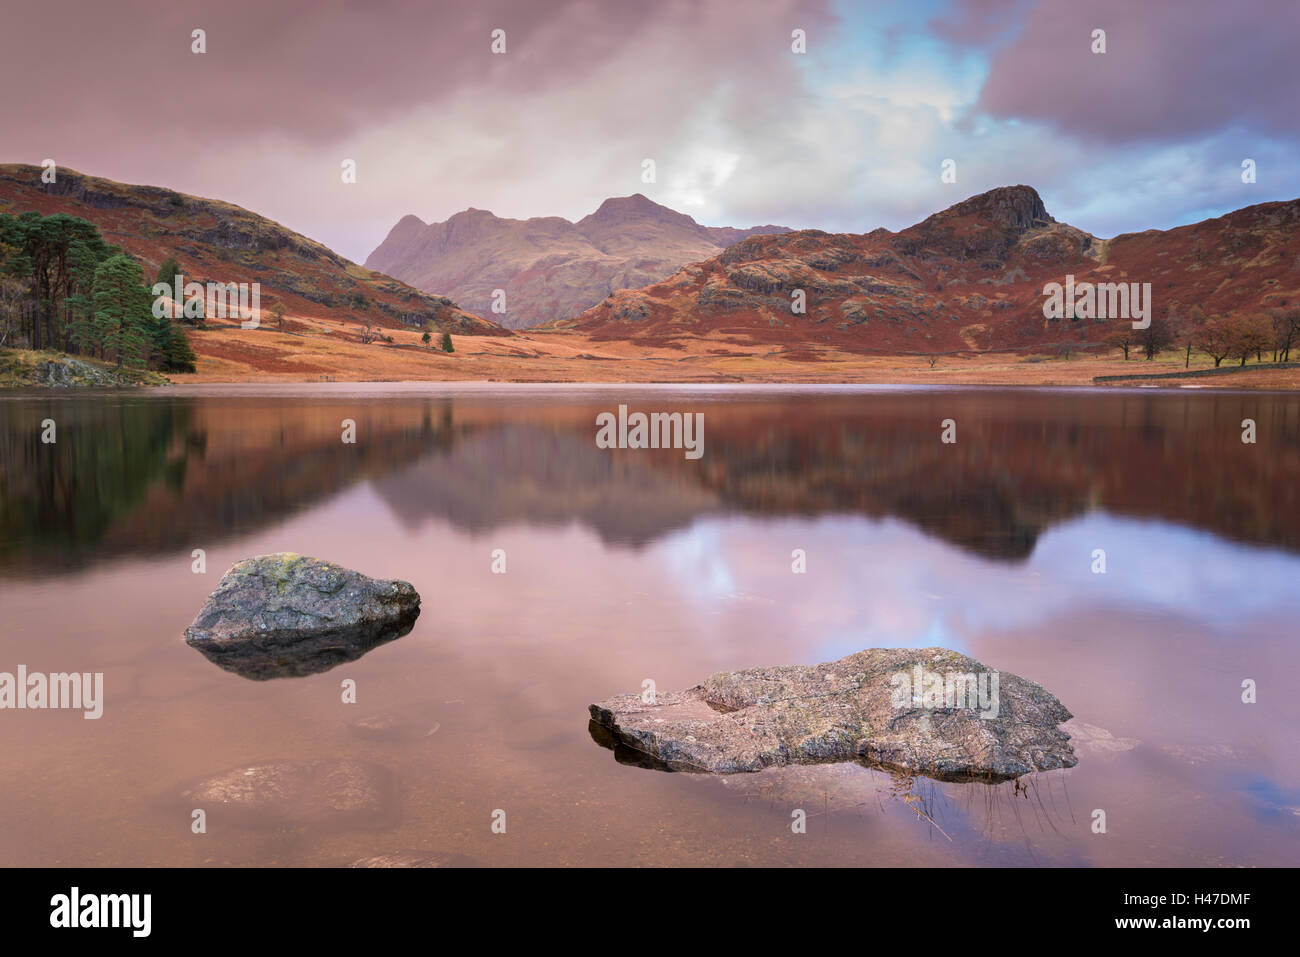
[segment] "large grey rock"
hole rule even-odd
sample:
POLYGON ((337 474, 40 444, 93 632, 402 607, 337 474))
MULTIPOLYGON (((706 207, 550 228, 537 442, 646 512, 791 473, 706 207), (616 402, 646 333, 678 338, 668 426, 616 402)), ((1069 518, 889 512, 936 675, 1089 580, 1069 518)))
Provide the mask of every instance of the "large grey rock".
POLYGON ((1066 734, 1056 726, 1072 717, 1059 700, 1035 683, 1008 673, 991 672, 975 660, 942 648, 919 649, 869 649, 826 664, 764 668, 714 675, 704 684, 679 692, 658 695, 652 704, 637 694, 621 695, 590 706, 593 739, 615 750, 619 761, 664 769, 726 773, 756 771, 772 766, 854 760, 944 780, 1005 780, 1035 771, 1072 767, 1077 763, 1066 734), (926 701, 924 675, 981 676, 991 693, 993 674, 998 678, 995 706, 947 706, 970 703, 966 697, 926 701), (911 692, 919 666, 923 681, 911 692), (906 685, 896 675, 908 675, 906 685))
POLYGON ((181 793, 188 806, 205 810, 211 826, 229 825, 252 828, 310 827, 347 830, 391 827, 399 817, 395 777, 387 768, 368 762, 349 760, 322 760, 308 761, 278 760, 234 768, 202 780, 181 793))
POLYGON ((408 633, 419 614, 420 597, 408 582, 374 579, 330 562, 288 552, 249 558, 231 566, 185 633, 185 640, 219 666, 253 680, 301 676, 323 671, 343 662, 355 660, 374 647, 408 633))

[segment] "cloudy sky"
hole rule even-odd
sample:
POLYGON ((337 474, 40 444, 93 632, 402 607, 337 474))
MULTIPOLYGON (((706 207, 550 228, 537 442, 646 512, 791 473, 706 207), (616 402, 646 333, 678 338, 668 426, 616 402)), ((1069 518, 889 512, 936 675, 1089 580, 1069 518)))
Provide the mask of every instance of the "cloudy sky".
POLYGON ((160 185, 245 205, 362 262, 403 214, 437 221, 471 205, 509 217, 586 215, 606 197, 640 192, 711 225, 779 224, 855 232, 904 226, 976 192, 1017 182, 1036 186, 1053 216, 1100 235, 1192 222, 1250 204, 1300 196, 1300 55, 1300 3, 1290 0, 900 0, 889 2, 818 0, 467 0, 463 2, 214 0, 28 3, 4 0, 0 79, 8 91, 0 124, 0 162, 56 163, 116 180, 160 185), (342 183, 341 163, 356 160, 357 183, 342 183), (194 29, 206 30, 206 54, 191 52, 194 29), (939 180, 945 159, 956 161, 956 184, 939 180), (1257 163, 1257 183, 1242 183, 1241 163, 1257 163), (1092 53, 1094 29, 1106 30, 1106 53, 1092 53), (807 53, 791 52, 795 29, 806 32, 807 53), (505 30, 506 51, 493 54, 491 33, 505 30), (655 183, 641 181, 645 159, 655 160, 655 183))

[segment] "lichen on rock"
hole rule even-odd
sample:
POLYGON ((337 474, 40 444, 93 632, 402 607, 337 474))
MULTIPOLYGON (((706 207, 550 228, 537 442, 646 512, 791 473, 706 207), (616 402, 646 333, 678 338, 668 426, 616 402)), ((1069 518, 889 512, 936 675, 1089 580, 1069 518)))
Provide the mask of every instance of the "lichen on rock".
POLYGON ((991 671, 973 659, 942 648, 919 649, 871 649, 820 665, 762 668, 714 675, 705 683, 683 691, 657 695, 651 702, 636 694, 621 695, 590 706, 594 738, 607 746, 642 753, 643 766, 720 773, 749 772, 786 764, 856 761, 944 780, 1006 780, 1036 771, 1073 767, 1077 762, 1066 733, 1057 727, 1072 717, 1059 700, 1035 683, 1012 674, 991 671), (946 697, 953 688, 966 692, 976 685, 992 692, 993 701, 946 697), (913 675, 927 676, 925 688, 910 689, 913 675), (938 676, 935 698, 928 676, 938 676))
POLYGON ((249 558, 231 566, 185 633, 185 641, 223 668, 255 680, 313 674, 357 658, 378 645, 408 633, 419 615, 420 597, 411 584, 403 581, 374 579, 331 562, 287 552, 249 558))

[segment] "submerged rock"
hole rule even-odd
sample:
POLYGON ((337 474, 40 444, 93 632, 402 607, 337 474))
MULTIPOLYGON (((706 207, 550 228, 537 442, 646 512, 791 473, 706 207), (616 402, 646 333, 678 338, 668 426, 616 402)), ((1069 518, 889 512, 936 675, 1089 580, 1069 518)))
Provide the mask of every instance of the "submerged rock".
POLYGON ((411 584, 403 581, 373 579, 333 563, 291 553, 279 553, 242 560, 229 569, 185 633, 185 641, 221 667, 253 680, 302 676, 324 671, 344 662, 355 660, 376 646, 409 633, 419 613, 420 598, 411 584))
POLYGON ((1072 717, 1065 707, 1041 686, 1012 674, 990 671, 974 659, 940 648, 920 649, 869 649, 826 664, 767 668, 712 675, 706 683, 684 691, 658 695, 652 704, 637 694, 621 695, 590 706, 594 739, 614 749, 620 762, 664 769, 727 773, 755 771, 778 765, 855 760, 943 780, 1006 780, 1036 771, 1072 767, 1077 763, 1066 733, 1056 726, 1072 717))
POLYGON ((346 760, 291 761, 285 760, 238 767, 204 779, 182 793, 182 797, 191 807, 205 809, 211 822, 254 828, 305 826, 350 829, 387 828, 396 823, 398 809, 395 778, 387 768, 367 762, 346 760))
POLYGON ((403 850, 357 860, 349 864, 348 868, 464 868, 477 866, 477 862, 471 858, 461 854, 403 850))
POLYGON ((1065 726, 1065 730, 1069 733, 1073 746, 1081 752, 1099 755, 1106 755, 1130 751, 1142 743, 1136 738, 1117 737, 1107 730, 1072 718, 1065 726))

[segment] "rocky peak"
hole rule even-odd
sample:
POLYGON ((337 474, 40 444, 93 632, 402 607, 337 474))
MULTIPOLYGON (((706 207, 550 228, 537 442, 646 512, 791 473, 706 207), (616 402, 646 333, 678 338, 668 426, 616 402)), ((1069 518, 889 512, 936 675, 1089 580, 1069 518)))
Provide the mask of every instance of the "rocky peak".
POLYGON ((596 211, 579 222, 580 226, 585 223, 604 225, 620 224, 634 220, 650 220, 667 223, 678 223, 691 226, 697 225, 691 217, 656 203, 642 194, 638 193, 625 197, 613 197, 605 200, 596 211))
POLYGON ((928 255, 950 256, 959 259, 982 259, 986 261, 1001 261, 1028 231, 1053 225, 1055 221, 1047 212, 1040 196, 1032 187, 1019 185, 997 188, 969 198, 929 217, 917 225, 901 231, 893 241, 894 248, 908 256, 926 250, 928 255))
POLYGON ((444 223, 440 224, 442 228, 443 244, 465 244, 472 243, 498 226, 502 226, 505 222, 489 211, 471 207, 449 217, 444 223))
POLYGON ((1034 188, 1023 185, 996 188, 969 198, 928 218, 920 225, 937 224, 974 215, 991 225, 1022 231, 1051 224, 1055 221, 1048 213, 1040 196, 1034 188))

